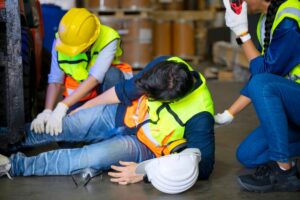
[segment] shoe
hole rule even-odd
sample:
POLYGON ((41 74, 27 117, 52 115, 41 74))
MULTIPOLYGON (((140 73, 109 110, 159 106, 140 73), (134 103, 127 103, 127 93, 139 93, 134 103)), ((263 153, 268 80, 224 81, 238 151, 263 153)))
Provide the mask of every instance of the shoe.
POLYGON ((280 168, 276 162, 271 162, 267 164, 257 167, 255 173, 246 175, 239 176, 238 181, 241 186, 248 191, 255 192, 267 192, 276 191, 291 192, 300 191, 300 178, 298 170, 296 165, 289 170, 285 171, 280 168))
POLYGON ((12 179, 9 173, 10 167, 11 169, 11 164, 8 158, 7 157, 0 154, 0 177, 4 175, 7 175, 9 179, 12 179))

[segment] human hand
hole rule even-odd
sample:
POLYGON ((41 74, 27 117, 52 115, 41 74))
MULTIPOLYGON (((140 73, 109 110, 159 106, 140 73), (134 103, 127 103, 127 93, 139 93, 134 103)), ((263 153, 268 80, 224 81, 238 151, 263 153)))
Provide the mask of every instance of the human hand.
POLYGON ((59 102, 49 118, 47 123, 46 126, 46 133, 50 134, 52 136, 57 135, 62 132, 62 120, 64 116, 65 116, 68 109, 68 105, 67 107, 64 103, 60 102, 60 104, 59 102))
POLYGON ((45 132, 45 125, 47 122, 50 116, 51 116, 52 110, 48 109, 45 109, 44 111, 37 115, 37 117, 33 120, 31 124, 30 129, 36 133, 41 133, 45 132))
POLYGON ((243 34, 248 32, 248 27, 247 8, 247 4, 244 0, 242 3, 242 7, 240 13, 238 14, 232 10, 230 2, 230 0, 223 0, 224 5, 226 9, 225 16, 226 25, 238 36, 243 35, 243 34))
POLYGON ((215 122, 218 125, 225 125, 229 124, 233 121, 234 117, 228 110, 226 110, 222 113, 219 113, 214 116, 215 122))
POLYGON ((121 166, 117 166, 113 165, 110 167, 116 171, 117 172, 109 172, 108 175, 112 177, 110 180, 112 182, 117 183, 121 185, 125 185, 139 182, 143 180, 143 174, 136 174, 135 172, 137 165, 137 163, 133 162, 128 162, 120 161, 121 166))

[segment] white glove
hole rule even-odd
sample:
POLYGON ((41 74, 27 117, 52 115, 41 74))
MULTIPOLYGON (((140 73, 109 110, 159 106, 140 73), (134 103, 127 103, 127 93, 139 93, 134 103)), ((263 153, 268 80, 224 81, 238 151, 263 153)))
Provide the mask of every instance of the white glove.
POLYGON ((53 111, 49 109, 45 109, 44 111, 37 115, 37 117, 32 121, 30 129, 34 131, 36 133, 41 133, 45 132, 45 125, 47 122, 52 112, 53 111))
POLYGON ((52 136, 57 135, 62 132, 62 120, 63 118, 66 114, 69 107, 65 105, 66 104, 59 102, 56 107, 53 111, 46 125, 46 133, 50 134, 52 136))
POLYGON ((242 6, 242 10, 240 14, 237 14, 231 9, 230 0, 223 0, 224 5, 226 9, 225 16, 226 25, 238 36, 242 35, 244 33, 248 32, 248 27, 247 8, 247 3, 244 1, 243 0, 242 6))
POLYGON ((215 122, 216 124, 221 125, 225 125, 229 124, 233 121, 234 117, 228 110, 225 110, 224 112, 220 114, 219 112, 218 114, 214 116, 215 122))

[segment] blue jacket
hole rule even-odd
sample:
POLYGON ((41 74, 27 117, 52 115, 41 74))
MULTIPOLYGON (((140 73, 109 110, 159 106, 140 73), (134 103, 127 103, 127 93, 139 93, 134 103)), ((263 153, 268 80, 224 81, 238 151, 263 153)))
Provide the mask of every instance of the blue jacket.
MULTIPOLYGON (((249 68, 250 68, 251 76, 262 73, 271 73, 276 75, 283 76, 287 75, 294 67, 300 63, 300 31, 297 23, 294 19, 286 18, 280 23, 274 32, 273 36, 268 49, 266 53, 251 60, 249 68)), ((248 97, 247 84, 241 91, 241 94, 248 97)))

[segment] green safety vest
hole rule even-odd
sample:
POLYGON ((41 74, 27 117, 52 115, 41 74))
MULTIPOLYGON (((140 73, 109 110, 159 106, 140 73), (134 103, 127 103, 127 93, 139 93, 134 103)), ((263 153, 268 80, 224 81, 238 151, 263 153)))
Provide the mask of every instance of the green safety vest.
MULTIPOLYGON (((270 37, 272 40, 272 36, 278 25, 286 18, 291 18, 295 20, 298 24, 298 25, 300 29, 300 4, 299 0, 288 0, 285 2, 279 7, 275 17, 275 19, 272 25, 270 37)), ((266 15, 262 14, 260 17, 257 27, 257 36, 259 41, 262 48, 262 56, 264 53, 264 49, 263 45, 264 39, 265 29, 265 25, 266 15)), ((287 78, 297 82, 300 83, 300 63, 294 67, 289 73, 286 77, 287 78)))
MULTIPOLYGON (((118 58, 122 55, 122 51, 120 47, 120 37, 118 33, 113 29, 104 25, 100 25, 100 33, 98 38, 93 45, 89 53, 81 53, 75 56, 71 57, 67 55, 57 51, 57 58, 59 67, 68 75, 72 77, 75 80, 79 82, 83 81, 88 78, 88 73, 90 69, 94 64, 98 56, 102 49, 106 47, 108 44, 117 39, 118 43, 117 49, 113 63, 114 64, 119 64, 120 62, 118 58)), ((56 36, 57 38, 57 33, 56 36)))
MULTIPOLYGON (((166 104, 159 101, 147 101, 148 107, 149 118, 151 122, 149 123, 150 129, 151 136, 155 139, 158 144, 162 145, 163 142, 169 135, 172 131, 172 135, 168 139, 167 143, 178 140, 183 138, 186 124, 188 120, 192 118, 195 115, 202 112, 209 112, 213 117, 214 113, 214 108, 212 99, 209 91, 206 85, 206 81, 204 77, 199 73, 199 78, 202 82, 202 84, 192 92, 178 101, 171 103, 166 104), (152 130, 159 130, 157 131, 151 131, 152 130)), ((178 57, 173 57, 168 59, 168 61, 172 61, 184 63, 188 67, 190 71, 193 71, 192 67, 187 63, 178 57)))

